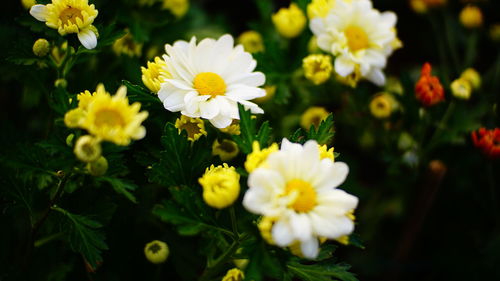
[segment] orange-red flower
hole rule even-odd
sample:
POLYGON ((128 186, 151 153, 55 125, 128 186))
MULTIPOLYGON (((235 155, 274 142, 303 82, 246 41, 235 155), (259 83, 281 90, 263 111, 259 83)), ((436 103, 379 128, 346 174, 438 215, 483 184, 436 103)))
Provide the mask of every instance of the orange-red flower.
POLYGON ((432 76, 431 73, 432 68, 429 63, 425 63, 422 69, 421 76, 419 80, 416 84, 415 89, 417 99, 425 106, 431 106, 436 104, 444 100, 444 90, 439 80, 436 76, 432 76))
POLYGON ((492 130, 488 130, 484 128, 480 128, 479 130, 471 133, 472 138, 474 145, 480 149, 485 155, 491 158, 500 158, 500 128, 496 128, 492 130))

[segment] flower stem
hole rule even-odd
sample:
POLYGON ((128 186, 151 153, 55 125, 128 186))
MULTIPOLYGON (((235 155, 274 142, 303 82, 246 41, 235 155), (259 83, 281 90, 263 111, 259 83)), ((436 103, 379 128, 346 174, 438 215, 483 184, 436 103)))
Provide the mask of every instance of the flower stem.
POLYGON ((430 138, 426 151, 430 151, 433 147, 435 144, 436 140, 440 135, 442 131, 446 126, 446 125, 454 110, 455 106, 455 101, 451 101, 448 106, 442 118, 439 122, 435 131, 431 138, 430 138))
POLYGON ((207 267, 201 276, 200 275, 199 281, 203 281, 210 280, 210 279, 213 275, 218 273, 224 265, 231 257, 236 251, 238 249, 240 242, 239 240, 235 240, 227 250, 213 262, 213 264, 207 266, 207 267))

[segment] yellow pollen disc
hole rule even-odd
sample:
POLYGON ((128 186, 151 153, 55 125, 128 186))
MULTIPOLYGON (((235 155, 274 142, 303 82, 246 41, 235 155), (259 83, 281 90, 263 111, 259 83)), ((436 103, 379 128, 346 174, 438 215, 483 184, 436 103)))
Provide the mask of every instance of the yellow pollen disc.
POLYGON ((369 39, 367 35, 364 30, 356 26, 350 26, 344 30, 345 36, 347 37, 348 45, 351 51, 355 52, 356 51, 368 48, 369 46, 369 39))
POLYGON ((226 91, 226 85, 224 81, 218 74, 211 72, 204 72, 200 73, 194 78, 193 85, 200 95, 209 95, 213 98, 219 95, 224 95, 226 91))
POLYGON ((94 122, 96 126, 100 127, 101 126, 107 126, 112 127, 119 126, 123 126, 125 123, 121 114, 118 112, 114 110, 104 109, 96 113, 94 122))
POLYGON ((69 7, 62 11, 59 16, 59 17, 64 25, 65 24, 69 22, 73 24, 76 24, 76 18, 78 18, 82 19, 83 17, 80 10, 76 8, 69 6, 69 7))
POLYGON ((312 186, 308 183, 302 180, 296 179, 288 182, 285 188, 285 195, 289 195, 293 192, 297 192, 297 196, 291 206, 295 211, 300 212, 307 212, 311 210, 315 207, 316 203, 316 196, 317 198, 316 192, 312 186))

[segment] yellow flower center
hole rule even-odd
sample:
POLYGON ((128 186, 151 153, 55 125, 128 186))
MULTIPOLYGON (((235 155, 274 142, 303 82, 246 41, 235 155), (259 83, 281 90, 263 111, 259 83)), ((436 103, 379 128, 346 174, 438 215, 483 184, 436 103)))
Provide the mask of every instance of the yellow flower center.
POLYGON ((224 95, 226 91, 226 85, 224 81, 218 74, 211 72, 204 72, 198 74, 194 79, 194 87, 200 95, 209 95, 213 98, 219 95, 224 95))
POLYGON ((293 192, 297 192, 296 198, 291 205, 294 210, 298 212, 307 212, 311 210, 315 207, 316 203, 316 196, 317 198, 316 192, 312 186, 308 183, 299 179, 295 179, 288 182, 285 188, 285 195, 289 195, 293 192))
POLYGON ((76 24, 76 18, 84 19, 83 18, 83 17, 80 10, 79 9, 68 6, 69 7, 60 12, 59 18, 62 22, 64 24, 70 23, 72 24, 76 24))
POLYGON ((364 30, 359 27, 355 26, 350 26, 344 30, 345 36, 347 37, 349 49, 354 52, 360 50, 365 49, 369 47, 369 39, 367 35, 364 30))
POLYGON ((125 123, 125 121, 120 113, 114 110, 108 109, 104 109, 99 111, 98 111, 95 116, 95 120, 94 122, 97 127, 105 126, 114 127, 118 126, 123 127, 125 123))

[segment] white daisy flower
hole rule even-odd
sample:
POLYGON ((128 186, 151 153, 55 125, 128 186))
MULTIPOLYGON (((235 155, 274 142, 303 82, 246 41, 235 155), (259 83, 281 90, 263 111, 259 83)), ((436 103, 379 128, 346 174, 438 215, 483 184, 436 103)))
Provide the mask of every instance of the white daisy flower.
POLYGON ((334 69, 341 77, 346 77, 352 74, 356 74, 361 76, 380 86, 385 84, 385 76, 382 70, 386 66, 387 58, 393 51, 401 46, 401 42, 397 39, 395 26, 397 19, 396 15, 392 12, 387 12, 381 13, 377 10, 373 9, 371 1, 365 0, 347 1, 341 0, 337 0, 334 8, 329 10, 327 16, 313 18, 310 23, 310 27, 312 31, 317 37, 318 46, 323 50, 329 52, 336 56, 334 69))
POLYGON ((166 71, 171 74, 171 78, 164 81, 159 91, 158 96, 167 110, 181 113, 189 117, 208 119, 216 128, 224 128, 230 125, 233 119, 239 119, 237 103, 241 103, 246 109, 250 109, 252 113, 263 113, 262 109, 255 104, 249 101, 256 98, 265 96, 265 89, 257 88, 265 83, 265 77, 263 73, 254 71, 256 63, 251 54, 245 51, 242 45, 234 46, 234 38, 230 35, 224 35, 217 40, 207 38, 196 44, 196 37, 192 38, 190 42, 178 41, 172 45, 166 44, 166 53, 163 57, 166 64, 166 71))
POLYGON ((275 244, 282 247, 286 247, 299 242, 302 254, 308 258, 315 258, 319 251, 319 238, 337 239, 351 233, 355 227, 350 214, 356 208, 358 201, 356 197, 336 188, 344 181, 348 173, 348 166, 341 162, 334 162, 329 158, 320 159, 317 141, 309 141, 302 145, 289 142, 287 139, 283 139, 280 150, 269 155, 264 166, 259 167, 250 174, 248 180, 249 189, 245 194, 243 201, 245 208, 254 213, 270 218, 274 221, 271 231, 272 239, 275 244))

